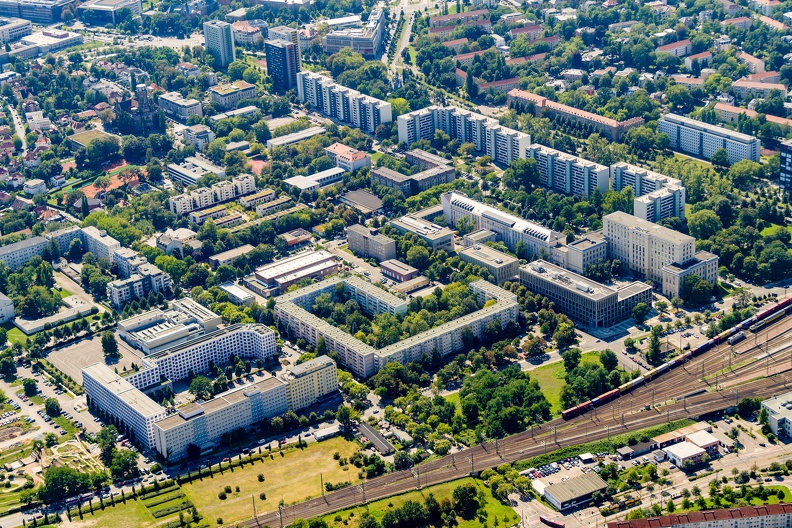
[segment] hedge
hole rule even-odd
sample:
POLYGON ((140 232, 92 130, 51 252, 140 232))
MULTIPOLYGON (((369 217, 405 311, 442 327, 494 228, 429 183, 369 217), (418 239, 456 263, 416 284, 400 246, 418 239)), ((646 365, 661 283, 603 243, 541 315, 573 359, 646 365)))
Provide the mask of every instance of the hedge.
POLYGON ((192 508, 193 504, 188 500, 186 500, 178 504, 164 508, 159 509, 151 512, 154 518, 158 518, 166 516, 183 510, 192 508))
POLYGON ((173 483, 172 485, 165 487, 160 488, 160 490, 153 491, 149 492, 144 492, 141 490, 142 493, 137 497, 141 500, 145 500, 159 496, 163 494, 171 492, 179 488, 173 483))
POLYGON ((175 494, 171 495, 169 494, 166 496, 161 496, 157 498, 154 501, 143 504, 148 508, 152 508, 161 504, 169 502, 173 500, 181 498, 185 496, 185 492, 178 490, 175 494))

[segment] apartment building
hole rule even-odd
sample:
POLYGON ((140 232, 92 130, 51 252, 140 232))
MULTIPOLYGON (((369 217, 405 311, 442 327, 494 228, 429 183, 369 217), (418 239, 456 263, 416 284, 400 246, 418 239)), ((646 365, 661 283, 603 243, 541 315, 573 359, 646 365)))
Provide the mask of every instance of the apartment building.
POLYGON ((142 298, 148 295, 152 291, 155 293, 171 291, 173 284, 170 275, 160 269, 155 264, 146 263, 138 265, 133 274, 124 279, 118 279, 108 283, 106 291, 110 302, 115 308, 120 309, 126 304, 133 300, 142 298))
POLYGON ((0 41, 4 43, 12 42, 17 40, 32 33, 32 25, 30 21, 17 18, 0 18, 0 41))
POLYGON ((773 91, 777 91, 785 99, 787 95, 787 89, 785 85, 779 83, 759 82, 744 79, 740 79, 732 84, 733 91, 739 100, 746 100, 758 97, 761 98, 767 98, 773 91))
POLYGON ((338 167, 350 172, 365 167, 371 167, 371 157, 365 152, 347 146, 341 143, 335 143, 324 149, 331 161, 338 167))
POLYGON ((635 198, 634 203, 634 216, 652 222, 658 222, 663 219, 672 217, 685 218, 685 188, 681 186, 669 186, 639 197, 635 198))
POLYGON ((514 280, 518 273, 518 259, 485 245, 475 245, 457 252, 458 257, 463 261, 483 268, 490 272, 493 276, 496 284, 501 285, 505 282, 514 280))
POLYGON ((636 117, 622 121, 612 119, 553 101, 545 97, 515 88, 508 92, 508 102, 514 106, 519 106, 531 109, 534 116, 560 117, 581 125, 590 126, 612 141, 621 141, 630 129, 644 124, 644 118, 636 117))
POLYGON ((341 122, 347 123, 368 133, 374 133, 381 124, 392 122, 392 108, 390 103, 369 96, 336 83, 331 78, 311 72, 297 72, 297 93, 301 102, 310 104, 312 109, 341 122))
POLYGON ((703 68, 709 64, 712 58, 712 53, 708 51, 703 52, 688 56, 684 60, 685 65, 688 70, 693 70, 693 63, 698 63, 699 67, 703 68))
POLYGON ((608 245, 608 253, 610 258, 619 260, 629 269, 661 285, 666 296, 679 296, 684 277, 690 274, 695 274, 713 284, 717 277, 717 257, 705 252, 695 253, 695 238, 622 212, 616 212, 605 216, 603 220, 603 232, 608 245))
POLYGON ((82 229, 82 239, 85 251, 93 253, 98 259, 106 259, 111 265, 114 261, 114 252, 121 247, 120 242, 108 235, 105 230, 100 230, 93 226, 88 226, 82 229))
POLYGON ((82 368, 83 383, 89 408, 98 409, 111 416, 118 422, 119 432, 127 435, 133 442, 141 444, 146 450, 154 448, 156 444, 154 429, 154 424, 166 417, 166 410, 102 362, 82 368))
MULTIPOLYGON (((194 99, 186 99, 178 92, 169 92, 159 96, 157 102, 158 106, 166 116, 183 123, 187 121, 190 116, 195 115, 199 117, 203 117, 203 111, 201 103, 194 99)), ((198 126, 205 126, 203 125, 195 125, 198 126)))
POLYGON ((638 281, 619 289, 609 287, 543 260, 537 260, 519 268, 520 282, 531 291, 545 296, 553 302, 557 308, 576 322, 592 327, 605 328, 612 326, 630 317, 634 306, 640 302, 651 304, 652 298, 652 287, 638 281))
POLYGON ((746 65, 748 69, 751 74, 761 73, 765 71, 765 66, 764 61, 746 52, 740 52, 737 54, 737 58, 746 65))
POLYGON ((692 47, 691 40, 685 39, 680 41, 661 46, 655 49, 657 53, 668 53, 677 57, 683 57, 690 55, 692 47))
POLYGON ((356 254, 374 258, 379 262, 396 258, 396 242, 391 238, 379 233, 377 229, 369 228, 360 224, 356 224, 346 228, 349 249, 356 254))
POLYGON ((200 225, 210 219, 221 219, 229 214, 226 206, 221 204, 221 205, 214 206, 207 209, 192 211, 189 215, 190 220, 196 224, 200 225))
POLYGON ((232 26, 228 22, 217 20, 204 21, 203 28, 206 48, 217 58, 221 67, 225 67, 235 60, 235 50, 232 26))
POLYGON ((289 367, 280 378, 287 382, 287 405, 289 409, 294 410, 305 409, 314 404, 324 395, 334 392, 338 389, 338 381, 337 370, 335 362, 327 356, 320 356, 300 364, 289 367))
POLYGON ((213 184, 210 188, 202 188, 169 198, 169 208, 175 215, 182 215, 243 197, 256 191, 255 177, 251 174, 241 174, 230 179, 213 184))
POLYGON ((785 190, 789 191, 792 187, 792 140, 786 140, 781 143, 780 150, 780 172, 779 185, 785 190))
POLYGON ((527 155, 536 159, 542 185, 554 190, 587 199, 596 188, 603 193, 608 190, 609 174, 608 167, 538 144, 533 144, 527 148, 527 155))
POLYGON ((490 12, 486 9, 479 9, 466 12, 439 16, 434 16, 430 18, 430 27, 444 26, 462 24, 469 24, 473 22, 483 21, 489 21, 490 17, 490 12))
POLYGON ((468 327, 475 336, 482 336, 485 326, 497 318, 503 326, 517 318, 519 308, 515 295, 485 281, 476 281, 470 285, 471 292, 482 305, 489 300, 496 301, 484 308, 450 322, 381 349, 377 350, 336 327, 308 312, 305 307, 310 305, 317 296, 323 293, 335 295, 337 283, 344 283, 347 296, 354 298, 366 313, 372 317, 380 313, 406 313, 407 302, 358 278, 337 278, 318 283, 277 298, 275 310, 277 323, 287 328, 290 335, 296 338, 302 337, 314 347, 320 337, 324 338, 329 349, 338 353, 339 361, 357 375, 368 378, 390 361, 397 361, 403 364, 419 359, 423 354, 430 354, 435 351, 444 357, 462 349, 462 330, 468 327))
POLYGON ((300 35, 300 30, 286 26, 277 26, 268 29, 268 38, 272 40, 282 40, 291 43, 296 47, 298 64, 301 60, 300 35))
POLYGON ((620 192, 626 187, 632 187, 636 197, 651 193, 666 187, 677 186, 682 186, 681 181, 651 170, 624 162, 619 162, 610 165, 610 175, 611 187, 615 192, 620 192))
POLYGON ((256 97, 256 86, 242 80, 238 80, 230 83, 212 86, 208 91, 212 101, 216 103, 224 109, 234 109, 241 100, 252 99, 256 97))
POLYGON ((607 528, 669 528, 673 527, 686 528, 721 528, 727 526, 731 528, 755 528, 760 526, 764 528, 787 528, 789 524, 789 519, 792 514, 792 504, 786 503, 779 504, 769 504, 758 506, 749 506, 738 508, 720 509, 697 512, 680 513, 657 517, 627 521, 612 521, 607 523, 607 528))
POLYGON ((475 229, 487 229, 497 234, 500 241, 504 243, 511 251, 516 251, 518 244, 522 243, 529 254, 535 256, 541 256, 555 262, 563 263, 565 259, 560 250, 566 243, 566 235, 502 211, 492 206, 476 201, 457 191, 452 191, 441 196, 441 201, 445 218, 449 225, 456 226, 460 219, 466 217, 473 222, 475 229))
POLYGON ((39 236, 35 236, 30 238, 0 247, 0 260, 8 266, 12 271, 24 265, 34 256, 41 256, 45 247, 49 246, 49 242, 44 238, 39 236))
POLYGON ((334 29, 322 38, 323 51, 328 54, 336 53, 344 48, 350 48, 367 58, 375 58, 380 50, 387 21, 383 9, 373 9, 369 15, 368 19, 362 27, 354 28, 334 29))
POLYGON ((526 157, 526 150, 531 143, 529 135, 500 125, 498 121, 470 111, 450 106, 444 107, 433 106, 398 116, 398 129, 399 141, 410 145, 422 139, 432 140, 436 129, 444 131, 453 139, 474 144, 477 151, 489 156, 497 163, 507 165, 516 159, 526 157))
POLYGON ((268 73, 273 81, 273 88, 276 93, 284 93, 297 85, 297 73, 301 71, 300 56, 298 45, 292 42, 284 40, 270 40, 265 41, 265 52, 267 60, 268 73))
POLYGON ((669 137, 670 148, 697 157, 705 159, 711 159, 714 153, 721 148, 726 149, 731 165, 743 159, 759 162, 760 157, 761 143, 759 139, 753 136, 730 130, 675 114, 666 114, 658 122, 658 131, 666 133, 669 137))
POLYGON ((275 191, 270 189, 265 189, 248 196, 244 196, 239 199, 240 204, 247 208, 251 208, 259 204, 271 202, 275 199, 276 195, 275 191))

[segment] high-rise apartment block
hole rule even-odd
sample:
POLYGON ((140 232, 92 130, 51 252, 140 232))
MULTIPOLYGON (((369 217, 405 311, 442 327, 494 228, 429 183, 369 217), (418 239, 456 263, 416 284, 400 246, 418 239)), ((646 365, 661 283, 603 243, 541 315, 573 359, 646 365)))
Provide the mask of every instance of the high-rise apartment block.
POLYGON ((276 93, 284 93, 297 87, 297 74, 301 70, 299 49, 297 44, 284 40, 267 40, 265 43, 265 51, 267 62, 268 73, 273 82, 273 88, 276 93))
POLYGON ((780 174, 779 185, 786 191, 792 190, 792 140, 788 140, 781 143, 780 154, 780 174))
POLYGON ((538 144, 534 144, 528 147, 528 155, 536 159, 542 185, 563 193, 585 198, 589 197, 596 188, 604 193, 608 189, 609 171, 608 167, 538 144))
POLYGON ((612 164, 610 170, 611 188, 618 192, 627 187, 632 187, 635 194, 634 207, 634 215, 650 222, 656 222, 667 217, 678 217, 684 219, 685 215, 686 191, 681 181, 650 170, 623 162, 612 164))
POLYGON ((205 21, 203 27, 206 47, 218 60, 221 67, 225 67, 235 60, 235 50, 232 25, 230 23, 218 20, 205 21))
POLYGON ((670 142, 670 148, 703 159, 711 159, 715 152, 722 148, 726 149, 730 165, 744 159, 759 162, 760 158, 761 142, 756 137, 675 114, 666 114, 658 122, 658 132, 664 132, 668 135, 670 142))
POLYGON ((380 124, 390 123, 392 119, 392 108, 390 103, 362 94, 355 90, 343 86, 334 82, 331 78, 311 72, 298 72, 297 77, 297 93, 301 102, 310 104, 312 109, 341 122, 348 123, 365 132, 374 133, 380 124))
POLYGON ((422 139, 432 140, 436 130, 441 130, 448 134, 451 139, 457 139, 462 143, 469 142, 474 144, 477 151, 490 156, 495 162, 506 165, 519 158, 525 158, 527 149, 531 143, 529 135, 500 125, 497 120, 456 107, 432 106, 402 115, 398 117, 398 131, 399 141, 409 145, 422 139))

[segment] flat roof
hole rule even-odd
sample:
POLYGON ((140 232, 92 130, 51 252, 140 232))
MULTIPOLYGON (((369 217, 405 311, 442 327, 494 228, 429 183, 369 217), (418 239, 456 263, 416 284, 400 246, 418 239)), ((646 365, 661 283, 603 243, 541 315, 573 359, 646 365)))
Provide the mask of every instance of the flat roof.
POLYGON ((389 221, 393 225, 414 233, 422 237, 434 240, 446 238, 450 238, 453 234, 452 230, 447 227, 435 224, 425 219, 425 217, 419 217, 414 214, 405 216, 389 221))
POLYGON ((144 394, 130 383, 117 374, 103 363, 96 363, 82 369, 83 373, 88 375, 99 383, 107 390, 113 393, 119 398, 132 407, 142 415, 148 417, 166 413, 165 409, 153 400, 144 394))
POLYGON ((48 242, 43 237, 39 236, 35 236, 27 239, 0 247, 0 256, 4 256, 12 253, 42 244, 48 242))
POLYGON ((719 440, 714 435, 707 431, 702 430, 691 434, 686 437, 687 441, 699 447, 704 447, 719 443, 719 440))
POLYGON ((296 377, 298 377, 311 372, 315 369, 331 365, 335 365, 333 359, 327 356, 319 356, 315 358, 300 364, 298 364, 288 367, 288 370, 296 377))
POLYGON ((245 244, 239 247, 224 252, 218 253, 208 258, 211 260, 224 261, 224 260, 236 258, 245 254, 246 254, 256 248, 249 244, 245 244))
POLYGON ((685 442, 680 442, 664 448, 665 453, 671 454, 680 459, 685 459, 697 456, 702 455, 705 451, 693 443, 685 442))
POLYGON ((652 236, 676 243, 682 243, 695 242, 694 238, 677 231, 634 216, 621 211, 617 211, 603 217, 603 223, 610 221, 635 229, 640 229, 649 232, 652 236))
POLYGON ((232 283, 224 283, 219 286, 219 288, 225 291, 230 295, 239 299, 245 299, 254 298, 253 294, 237 286, 232 283))
POLYGON ((369 192, 360 190, 354 190, 346 193, 340 197, 343 200, 350 202, 355 207, 359 209, 364 213, 377 211, 383 207, 383 201, 375 195, 369 192))
POLYGON ((595 300, 601 300, 617 292, 614 289, 543 260, 538 260, 520 267, 520 272, 530 274, 542 278, 543 280, 551 282, 579 296, 587 296, 595 300))
POLYGON ((590 495, 596 491, 601 491, 607 487, 607 484, 594 470, 587 473, 572 477, 568 480, 559 482, 552 486, 545 487, 545 494, 549 494, 562 504, 590 495))
POLYGON ((267 142, 267 147, 270 148, 277 146, 287 145, 308 139, 319 134, 326 133, 326 128, 319 126, 313 127, 294 133, 269 139, 267 142))
POLYGON ((419 272, 417 269, 396 259, 391 259, 380 262, 380 267, 389 269, 398 273, 406 275, 419 272))
POLYGON ((271 280, 276 278, 293 272, 299 269, 313 265, 331 259, 336 259, 333 255, 328 252, 323 250, 301 253, 258 267, 255 271, 255 273, 271 280))
POLYGON ((511 265, 519 259, 517 259, 505 253, 485 245, 475 245, 458 252, 461 255, 468 256, 478 261, 483 262, 491 266, 500 267, 511 265))

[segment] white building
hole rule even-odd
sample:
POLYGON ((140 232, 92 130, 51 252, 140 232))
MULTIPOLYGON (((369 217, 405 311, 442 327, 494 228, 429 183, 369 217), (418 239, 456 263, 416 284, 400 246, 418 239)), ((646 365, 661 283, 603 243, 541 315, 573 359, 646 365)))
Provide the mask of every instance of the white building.
POLYGON ((196 185, 199 179, 206 175, 213 174, 221 178, 225 177, 225 169, 212 163, 207 158, 194 156, 196 157, 187 157, 183 163, 179 164, 172 163, 167 165, 167 171, 170 178, 181 182, 185 185, 196 185))
POLYGON ((148 355, 155 353, 174 345, 216 330, 222 322, 222 318, 218 315, 189 298, 183 298, 171 302, 167 310, 153 309, 120 321, 118 325, 119 337, 132 346, 148 355))
POLYGON ((323 51, 329 55, 337 52, 344 48, 350 48, 368 58, 374 58, 378 53, 381 45, 386 24, 386 18, 382 9, 373 9, 363 27, 355 28, 335 29, 322 38, 323 51))
POLYGON ((284 179, 282 182, 303 191, 316 191, 323 187, 342 181, 345 170, 339 167, 335 167, 309 176, 305 176, 299 175, 284 179))
POLYGON ((218 20, 211 20, 204 22, 203 27, 206 48, 218 59, 221 67, 225 67, 235 60, 235 50, 232 26, 230 23, 218 20))
POLYGON ((46 182, 41 179, 33 179, 29 180, 26 180, 24 184, 23 189, 25 193, 32 196, 46 193, 47 189, 46 182))
POLYGON ((111 265, 114 261, 114 252, 121 247, 120 242, 107 234, 106 230, 100 230, 93 226, 88 226, 82 229, 82 239, 85 251, 93 253, 98 259, 106 259, 111 265))
POLYGON ((371 167, 371 157, 365 152, 347 146, 341 143, 335 143, 325 148, 325 151, 335 165, 347 171, 353 171, 365 167, 371 167))
POLYGON ((256 86, 240 79, 231 83, 218 85, 214 86, 209 89, 209 94, 213 102, 215 102, 224 109, 234 109, 240 101, 247 99, 252 99, 256 97, 256 86))
POLYGON ((119 310, 127 303, 146 296, 151 292, 157 293, 162 292, 167 292, 173 288, 171 276, 152 264, 146 263, 137 267, 132 275, 124 279, 118 279, 107 284, 106 292, 111 304, 119 310))
POLYGON ((212 130, 208 126, 201 124, 196 124, 184 129, 184 140, 191 144, 199 151, 203 150, 203 148, 216 139, 216 136, 212 130))
POLYGON ((185 123, 190 116, 195 115, 199 117, 203 117, 203 111, 201 103, 194 99, 186 99, 178 92, 169 92, 159 96, 158 101, 159 108, 169 117, 185 123))
POLYGON ((792 437, 792 392, 790 392, 764 400, 762 403, 762 408, 768 410, 769 425, 773 433, 779 437, 783 436, 792 437))
POLYGON ((141 0, 90 0, 77 7, 83 19, 87 19, 97 25, 103 25, 109 23, 115 25, 118 21, 116 17, 121 9, 128 9, 134 17, 142 15, 142 9, 141 0))
POLYGON ((5 43, 15 41, 32 33, 32 24, 29 20, 25 20, 17 18, 0 18, 0 41, 5 43))
POLYGON ((423 139, 432 140, 437 129, 447 132, 451 139, 457 139, 462 143, 469 142, 473 143, 477 151, 490 156, 495 162, 506 165, 519 158, 526 158, 528 148, 531 143, 530 136, 521 132, 501 126, 497 120, 456 107, 433 106, 398 116, 398 140, 408 145, 423 139))
POLYGON ((515 251, 519 243, 523 243, 530 255, 547 259, 553 262, 565 263, 565 258, 559 250, 566 244, 566 235, 502 211, 496 208, 469 198, 464 194, 457 191, 452 191, 441 196, 441 201, 445 218, 449 225, 457 225, 460 219, 466 217, 473 222, 475 229, 487 229, 497 234, 499 238, 511 251, 515 251))
POLYGON ((169 198, 169 208, 174 214, 183 215, 210 207, 214 205, 230 201, 252 193, 256 191, 255 177, 251 174, 241 174, 230 179, 213 184, 210 188, 201 188, 169 198))
MULTIPOLYGON (((0 293, 0 323, 5 323, 13 320, 15 316, 15 311, 13 301, 4 294, 0 293)), ((4 346, 6 343, 0 343, 0 346, 4 346)))
POLYGON ((681 468, 685 463, 696 464, 700 462, 706 453, 705 450, 689 442, 680 442, 663 449, 671 463, 681 468))
POLYGON ((669 137, 671 148, 703 159, 711 159, 715 152, 722 148, 727 150, 730 165, 744 159, 759 162, 760 158, 761 142, 756 137, 745 134, 674 114, 666 114, 658 122, 658 132, 665 132, 669 137))
POLYGON ((360 129, 365 132, 374 133, 380 124, 390 123, 392 119, 392 108, 390 103, 362 94, 355 90, 343 86, 334 82, 331 78, 311 72, 297 72, 297 91, 300 101, 304 103, 310 103, 312 108, 322 114, 360 129))
POLYGON ((657 222, 665 218, 674 217, 685 219, 685 188, 681 186, 666 187, 645 195, 635 198, 634 203, 634 216, 652 222, 657 222))
POLYGON ((334 392, 338 387, 337 367, 334 361, 327 356, 321 356, 289 368, 280 376, 283 380, 288 382, 287 396, 289 409, 296 410, 305 409, 316 403, 318 399, 327 394, 334 392))
POLYGON ((560 192, 584 198, 589 197, 594 190, 598 189, 603 193, 608 190, 609 176, 609 168, 605 166, 538 144, 533 144, 527 148, 528 155, 536 160, 542 185, 560 192))
POLYGON ((128 433, 131 440, 143 445, 145 449, 155 448, 154 423, 166 417, 166 410, 135 387, 127 380, 114 372, 103 363, 98 363, 82 369, 83 381, 87 401, 90 408, 97 408, 113 418, 119 425, 119 432, 128 433))

